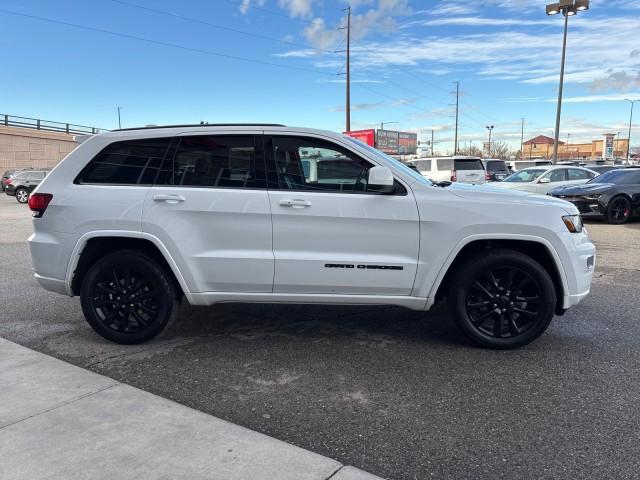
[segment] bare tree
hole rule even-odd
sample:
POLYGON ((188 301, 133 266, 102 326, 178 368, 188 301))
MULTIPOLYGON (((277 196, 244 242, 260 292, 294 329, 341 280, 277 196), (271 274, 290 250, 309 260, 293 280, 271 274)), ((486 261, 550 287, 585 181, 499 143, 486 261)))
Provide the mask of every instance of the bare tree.
POLYGON ((490 157, 505 160, 509 159, 511 152, 510 147, 504 142, 492 142, 490 150, 490 157))
POLYGON ((465 148, 458 149, 458 155, 463 156, 469 156, 482 157, 483 155, 481 149, 475 146, 469 146, 465 148))

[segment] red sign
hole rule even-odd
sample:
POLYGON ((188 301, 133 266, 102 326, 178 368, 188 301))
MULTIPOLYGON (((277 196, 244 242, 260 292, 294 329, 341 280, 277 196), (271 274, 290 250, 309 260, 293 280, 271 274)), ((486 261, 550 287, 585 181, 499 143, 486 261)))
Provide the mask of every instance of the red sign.
POLYGON ((363 130, 344 132, 345 135, 355 138, 363 142, 372 147, 375 147, 375 129, 366 129, 368 130, 363 130))

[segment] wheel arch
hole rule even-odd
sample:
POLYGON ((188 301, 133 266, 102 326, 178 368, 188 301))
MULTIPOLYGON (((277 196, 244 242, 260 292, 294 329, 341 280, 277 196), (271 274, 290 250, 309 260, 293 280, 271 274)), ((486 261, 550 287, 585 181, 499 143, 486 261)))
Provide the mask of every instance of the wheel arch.
POLYGON ((550 275, 555 287, 557 300, 556 313, 561 315, 565 311, 563 307, 564 298, 569 292, 568 284, 565 271, 559 256, 552 244, 545 238, 525 236, 496 237, 479 235, 467 238, 460 242, 453 251, 440 271, 428 297, 435 303, 444 297, 453 274, 459 266, 474 255, 481 254, 482 250, 497 248, 514 250, 527 255, 540 263, 550 275))
POLYGON ((157 259, 167 270, 172 275, 176 288, 190 300, 188 284, 168 250, 156 236, 137 232, 117 231, 96 231, 84 234, 77 242, 69 261, 65 281, 69 295, 73 296, 79 294, 81 282, 91 265, 98 259, 107 254, 122 250, 129 250, 133 249, 142 251, 157 259))

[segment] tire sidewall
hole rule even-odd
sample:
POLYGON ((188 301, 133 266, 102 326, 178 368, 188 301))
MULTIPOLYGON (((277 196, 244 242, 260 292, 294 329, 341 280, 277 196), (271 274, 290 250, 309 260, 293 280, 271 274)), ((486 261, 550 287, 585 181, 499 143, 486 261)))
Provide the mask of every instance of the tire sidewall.
POLYGON ((472 341, 482 346, 497 349, 507 349, 516 348, 528 344, 540 336, 547 328, 554 316, 556 304, 556 293, 554 284, 546 270, 537 262, 528 256, 514 252, 506 252, 502 253, 495 253, 468 263, 461 270, 455 277, 449 299, 449 305, 458 326, 472 341), (528 273, 538 285, 541 291, 541 295, 544 300, 540 303, 541 317, 537 323, 524 333, 514 338, 495 338, 480 332, 473 324, 467 312, 466 301, 469 289, 478 277, 491 268, 499 268, 502 267, 516 267, 528 273))
POLYGON ((146 342, 161 333, 175 315, 177 308, 176 291, 170 279, 162 267, 154 260, 146 255, 129 252, 115 252, 97 261, 87 272, 83 279, 80 293, 82 310, 87 321, 94 330, 103 337, 111 341, 122 344, 134 344, 146 342), (156 320, 148 327, 136 333, 123 333, 115 331, 104 324, 97 315, 92 306, 91 297, 93 284, 103 271, 117 266, 130 268, 138 271, 150 280, 154 288, 158 290, 158 314, 156 320))

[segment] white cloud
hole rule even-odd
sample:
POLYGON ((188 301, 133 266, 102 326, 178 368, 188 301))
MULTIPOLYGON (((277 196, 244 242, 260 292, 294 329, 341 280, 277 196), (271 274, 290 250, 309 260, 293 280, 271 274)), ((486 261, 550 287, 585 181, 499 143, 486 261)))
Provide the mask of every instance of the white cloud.
POLYGON ((282 8, 286 10, 291 17, 296 18, 301 18, 305 19, 310 17, 312 14, 312 0, 278 0, 278 5, 282 8))
POLYGON ((247 14, 249 10, 252 5, 263 6, 266 0, 242 0, 239 5, 239 9, 242 14, 247 14))
POLYGON ((467 17, 453 17, 451 18, 438 18, 421 22, 422 25, 429 26, 457 25, 462 26, 526 26, 549 25, 549 21, 535 20, 527 20, 515 18, 511 19, 507 18, 501 18, 467 17))
MULTIPOLYGON (((565 97, 563 99, 563 103, 585 103, 608 102, 621 102, 627 99, 640 99, 640 91, 635 93, 612 94, 594 95, 583 96, 565 97)), ((553 98, 545 100, 547 102, 555 102, 558 100, 553 98)))
POLYGON ((608 90, 627 91, 631 90, 635 88, 640 88, 640 71, 630 74, 625 71, 615 71, 606 76, 598 78, 592 82, 590 88, 594 91, 604 91, 608 90))

